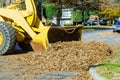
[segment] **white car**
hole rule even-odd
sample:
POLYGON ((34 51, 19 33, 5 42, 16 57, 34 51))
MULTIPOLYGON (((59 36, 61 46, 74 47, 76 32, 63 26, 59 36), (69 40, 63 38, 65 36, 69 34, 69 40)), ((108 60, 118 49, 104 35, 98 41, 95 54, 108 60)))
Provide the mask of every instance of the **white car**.
POLYGON ((120 32, 120 21, 118 21, 114 23, 113 28, 113 32, 120 32))

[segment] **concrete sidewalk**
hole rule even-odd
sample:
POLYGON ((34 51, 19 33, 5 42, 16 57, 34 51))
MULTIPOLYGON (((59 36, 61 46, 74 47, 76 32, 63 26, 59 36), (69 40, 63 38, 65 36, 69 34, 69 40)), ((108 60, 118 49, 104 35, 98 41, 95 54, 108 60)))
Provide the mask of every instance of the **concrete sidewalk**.
POLYGON ((101 76, 95 71, 95 67, 91 67, 89 70, 89 72, 91 76, 94 80, 109 80, 101 76))

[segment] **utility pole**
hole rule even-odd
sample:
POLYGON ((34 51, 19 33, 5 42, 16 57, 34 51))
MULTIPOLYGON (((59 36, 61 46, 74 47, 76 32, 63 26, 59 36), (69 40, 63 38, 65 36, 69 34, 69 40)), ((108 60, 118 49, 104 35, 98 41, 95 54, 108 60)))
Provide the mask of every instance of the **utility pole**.
POLYGON ((82 7, 82 20, 84 23, 85 19, 85 15, 84 14, 86 9, 87 14, 90 15, 89 12, 88 8, 86 6, 85 2, 83 2, 87 0, 80 0, 82 7))
POLYGON ((84 11, 85 7, 84 9, 85 4, 84 6, 84 0, 80 0, 82 7, 82 22, 84 22, 84 11))
POLYGON ((59 5, 57 13, 57 25, 60 25, 60 22, 61 12, 60 12, 62 7, 61 0, 58 0, 58 5, 59 5))

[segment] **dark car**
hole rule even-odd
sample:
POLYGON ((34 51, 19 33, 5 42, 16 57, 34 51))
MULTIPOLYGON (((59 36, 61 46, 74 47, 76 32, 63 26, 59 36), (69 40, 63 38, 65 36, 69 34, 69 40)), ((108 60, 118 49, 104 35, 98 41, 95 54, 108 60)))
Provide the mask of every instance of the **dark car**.
POLYGON ((100 25, 107 25, 107 20, 104 19, 100 21, 100 25))
POLYGON ((84 26, 90 26, 92 24, 89 22, 84 22, 84 26))
POLYGON ((120 21, 115 21, 113 25, 113 32, 120 32, 120 21))
POLYGON ((98 21, 96 20, 92 21, 88 21, 84 22, 84 26, 87 26, 98 25, 98 21))
POLYGON ((92 25, 98 25, 98 21, 97 20, 93 20, 95 21, 92 21, 92 25))

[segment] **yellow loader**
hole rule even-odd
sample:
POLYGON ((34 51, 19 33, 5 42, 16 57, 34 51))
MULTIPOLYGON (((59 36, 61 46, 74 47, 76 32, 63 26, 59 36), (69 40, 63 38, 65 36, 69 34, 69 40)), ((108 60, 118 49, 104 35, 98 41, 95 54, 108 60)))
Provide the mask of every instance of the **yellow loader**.
POLYGON ((32 49, 36 52, 40 52, 46 50, 49 43, 54 43, 58 41, 65 41, 80 40, 81 38, 81 32, 82 28, 81 26, 67 27, 58 27, 44 26, 42 22, 37 15, 38 15, 39 12, 40 14, 40 10, 37 9, 39 8, 35 8, 39 6, 39 4, 38 0, 26 0, 23 2, 19 0, 16 1, 16 2, 9 5, 5 7, 1 7, 0 10, 0 55, 11 53, 14 49, 17 42, 18 44, 22 49, 26 50, 30 50, 31 47, 29 46, 31 43, 32 49), (21 9, 17 6, 19 6, 24 3, 25 7, 25 9, 21 9))

